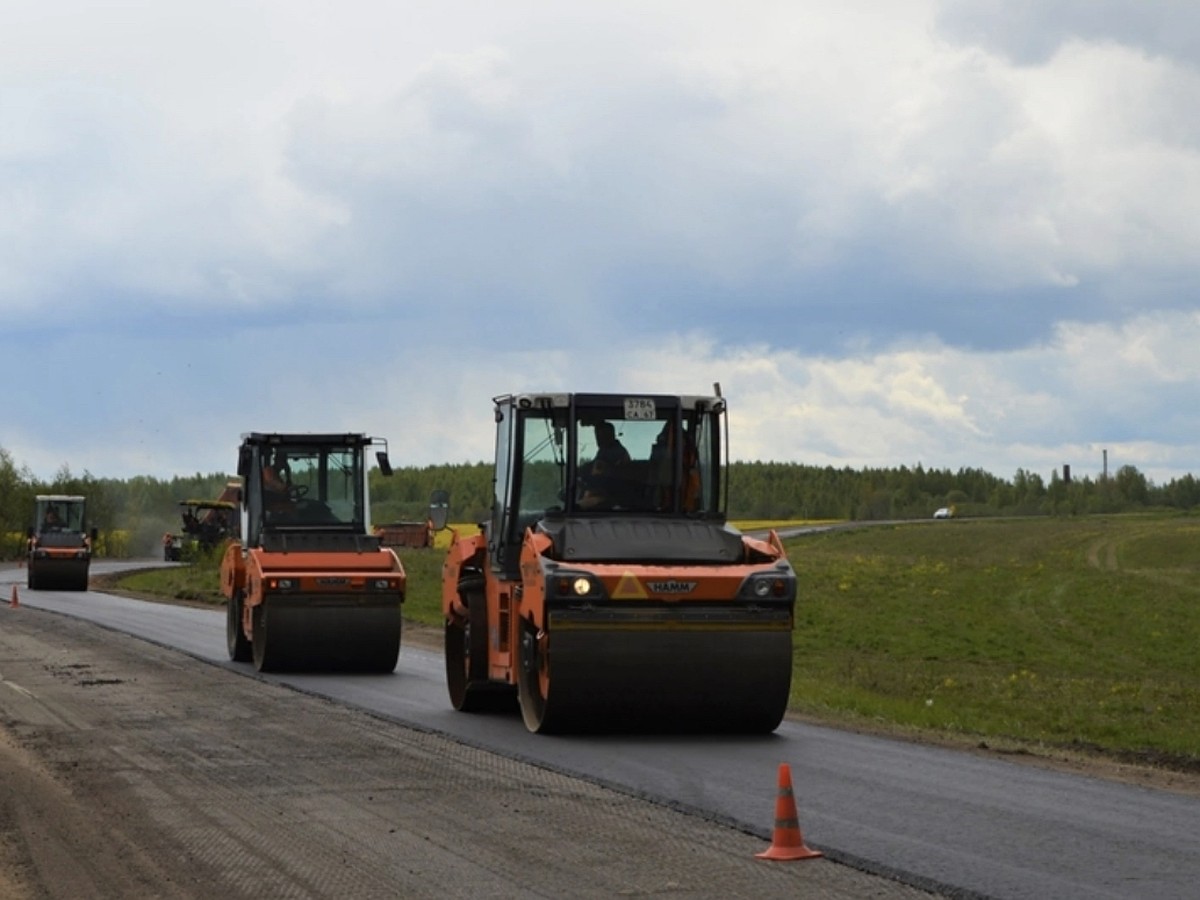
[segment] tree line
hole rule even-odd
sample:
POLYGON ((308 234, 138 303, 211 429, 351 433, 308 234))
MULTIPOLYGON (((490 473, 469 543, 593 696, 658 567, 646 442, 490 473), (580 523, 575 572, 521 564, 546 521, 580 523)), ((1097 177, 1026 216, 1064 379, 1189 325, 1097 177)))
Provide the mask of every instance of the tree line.
MULTIPOLYGON (((776 462, 736 462, 729 464, 728 516, 735 520, 874 520, 930 517, 938 508, 951 507, 958 516, 1026 515, 1076 515, 1164 508, 1187 510, 1200 506, 1200 482, 1190 474, 1157 486, 1134 466, 1124 466, 1107 478, 1075 477, 1065 480, 1057 470, 1048 477, 1021 468, 1007 480, 978 468, 942 469, 921 466, 859 469, 776 462)), ((452 522, 479 522, 489 517, 492 503, 491 465, 481 463, 396 470, 394 479, 372 478, 371 490, 375 519, 415 520, 422 518, 430 491, 440 488, 450 491, 452 522)))
POLYGON ((178 531, 181 527, 180 501, 192 499, 215 499, 232 476, 223 473, 199 474, 162 479, 144 476, 127 479, 97 478, 87 472, 77 476, 66 464, 49 480, 38 480, 26 466, 18 466, 9 452, 0 446, 0 558, 15 558, 23 552, 25 532, 34 522, 36 494, 83 495, 87 501, 87 525, 100 531, 101 553, 108 551, 110 555, 159 556, 162 551, 162 535, 167 531, 178 531), (120 542, 113 541, 113 534, 120 532, 120 542))
MULTIPOLYGON (((1057 470, 1047 477, 1021 468, 1009 480, 976 468, 926 468, 922 465, 859 469, 777 462, 734 462, 729 465, 728 514, 733 520, 865 520, 926 518, 942 507, 953 508, 958 516, 1021 515, 1076 515, 1162 508, 1190 510, 1200 505, 1200 483, 1191 473, 1159 485, 1132 466, 1123 466, 1109 477, 1064 479, 1057 470)), ((96 478, 87 472, 76 476, 64 465, 50 481, 39 481, 0 447, 0 557, 13 558, 21 552, 25 530, 31 524, 36 493, 81 494, 88 498, 88 519, 102 534, 121 532, 120 555, 157 556, 163 533, 180 529, 180 500, 216 498, 232 476, 226 473, 195 474, 164 479, 142 476, 122 480, 96 478)), ((451 522, 482 522, 490 516, 493 489, 491 464, 481 462, 397 468, 389 479, 374 469, 369 479, 373 522, 424 521, 431 492, 444 489, 451 494, 451 522)))

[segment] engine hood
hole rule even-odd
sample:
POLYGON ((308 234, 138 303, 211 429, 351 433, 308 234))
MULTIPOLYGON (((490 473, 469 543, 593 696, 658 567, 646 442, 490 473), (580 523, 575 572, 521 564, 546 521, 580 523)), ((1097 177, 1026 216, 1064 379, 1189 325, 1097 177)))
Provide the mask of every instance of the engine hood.
POLYGON ((551 538, 554 558, 562 561, 721 564, 736 564, 744 559, 743 539, 740 532, 725 523, 682 518, 614 517, 567 517, 541 520, 536 529, 551 538))

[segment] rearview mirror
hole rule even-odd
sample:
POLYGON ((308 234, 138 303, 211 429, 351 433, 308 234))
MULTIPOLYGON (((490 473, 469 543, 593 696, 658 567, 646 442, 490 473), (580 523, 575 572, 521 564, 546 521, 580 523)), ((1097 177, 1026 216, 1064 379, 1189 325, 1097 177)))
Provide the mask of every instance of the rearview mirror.
POLYGON ((392 477, 393 471, 386 451, 376 451, 376 457, 380 471, 386 477, 392 477))
POLYGON ((250 447, 243 445, 239 450, 237 473, 242 479, 248 479, 252 468, 252 452, 250 447))

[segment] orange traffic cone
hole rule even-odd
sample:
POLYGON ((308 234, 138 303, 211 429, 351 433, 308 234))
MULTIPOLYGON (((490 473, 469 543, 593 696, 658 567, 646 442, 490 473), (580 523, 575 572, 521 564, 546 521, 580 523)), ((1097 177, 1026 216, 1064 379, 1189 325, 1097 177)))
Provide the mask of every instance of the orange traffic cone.
POLYGON ((798 818, 798 814, 793 792, 789 765, 783 762, 779 769, 774 830, 772 844, 768 850, 754 855, 758 858, 783 861, 788 860, 799 860, 820 857, 824 855, 819 851, 813 850, 804 845, 798 818))
POLYGON ((10 604, 10 608, 18 608, 19 606, 18 586, 14 583, 12 589, 10 604))

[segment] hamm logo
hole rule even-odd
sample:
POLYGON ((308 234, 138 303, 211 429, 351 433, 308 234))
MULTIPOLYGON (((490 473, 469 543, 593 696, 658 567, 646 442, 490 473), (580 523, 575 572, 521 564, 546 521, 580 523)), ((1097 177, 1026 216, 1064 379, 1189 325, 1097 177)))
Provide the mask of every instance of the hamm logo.
POLYGON ((653 593, 660 594, 687 594, 692 592, 697 586, 697 582, 689 582, 673 580, 669 581, 647 582, 647 586, 653 593))

